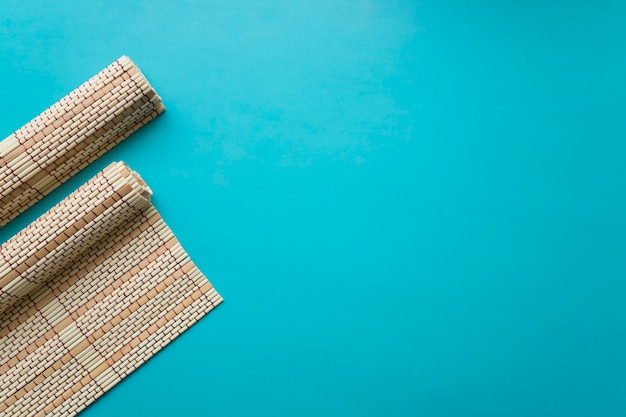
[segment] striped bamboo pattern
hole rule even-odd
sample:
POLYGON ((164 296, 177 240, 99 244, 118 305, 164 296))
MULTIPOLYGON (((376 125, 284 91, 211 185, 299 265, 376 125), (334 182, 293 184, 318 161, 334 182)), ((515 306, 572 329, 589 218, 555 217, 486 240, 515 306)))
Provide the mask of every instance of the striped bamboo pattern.
POLYGON ((150 202, 151 191, 139 176, 122 163, 113 163, 100 173, 0 247, 0 416, 74 416, 220 303, 222 299, 191 260, 150 202))
POLYGON ((56 103, 27 124, 0 142, 0 228, 69 178, 165 110, 160 98, 134 63, 124 55, 56 103))

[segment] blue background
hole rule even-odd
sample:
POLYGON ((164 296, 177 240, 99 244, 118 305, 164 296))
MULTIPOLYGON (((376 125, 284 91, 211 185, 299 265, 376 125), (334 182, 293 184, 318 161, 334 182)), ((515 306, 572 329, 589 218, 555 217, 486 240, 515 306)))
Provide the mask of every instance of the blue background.
POLYGON ((3 0, 0 6, 0 138, 8 135, 124 53, 133 58, 161 95, 168 111, 0 232, 3 242, 113 160, 124 160, 141 173, 155 192, 154 202, 192 257, 223 295, 225 303, 84 412, 84 416, 482 416, 623 416, 626 412, 626 112, 626 3, 622 1, 271 1, 104 1, 64 2, 3 0))

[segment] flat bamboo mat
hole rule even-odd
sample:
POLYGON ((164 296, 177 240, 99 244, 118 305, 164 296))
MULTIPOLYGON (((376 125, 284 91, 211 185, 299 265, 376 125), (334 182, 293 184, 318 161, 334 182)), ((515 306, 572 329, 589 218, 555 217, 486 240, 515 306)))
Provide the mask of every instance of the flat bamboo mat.
POLYGON ((133 62, 124 55, 63 98, 27 124, 0 142, 0 228, 8 222, 94 160, 165 110, 160 98, 133 62))
POLYGON ((100 396, 220 303, 222 299, 191 260, 150 202, 151 191, 139 176, 122 163, 114 163, 0 247, 0 416, 73 416, 100 396))

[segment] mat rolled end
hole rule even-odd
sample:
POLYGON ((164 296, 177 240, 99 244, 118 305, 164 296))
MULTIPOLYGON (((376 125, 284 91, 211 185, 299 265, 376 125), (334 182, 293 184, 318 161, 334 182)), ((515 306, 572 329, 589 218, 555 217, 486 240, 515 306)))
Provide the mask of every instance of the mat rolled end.
POLYGON ((4 311, 38 288, 80 255, 85 249, 102 240, 113 230, 138 215, 151 205, 152 192, 143 179, 123 162, 114 162, 93 178, 36 220, 0 247, 0 312, 4 311))
POLYGON ((90 79, 5 139, 0 142, 0 228, 104 153, 165 111, 161 98, 134 62, 128 56, 122 56, 90 79))

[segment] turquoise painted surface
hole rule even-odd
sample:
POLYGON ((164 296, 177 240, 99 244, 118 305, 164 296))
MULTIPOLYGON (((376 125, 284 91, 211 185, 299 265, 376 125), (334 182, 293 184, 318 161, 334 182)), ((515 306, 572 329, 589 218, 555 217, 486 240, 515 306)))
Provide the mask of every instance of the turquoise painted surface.
POLYGON ((52 2, 4 0, 0 7, 0 136, 9 134, 120 55, 131 55, 162 96, 169 111, 3 230, 0 239, 5 240, 113 160, 124 160, 143 175, 155 192, 155 204, 200 267, 225 297, 225 303, 86 411, 83 416, 348 416, 623 416, 626 412, 626 236, 626 65, 625 2, 453 1, 238 1, 66 2, 62 8, 52 2))

